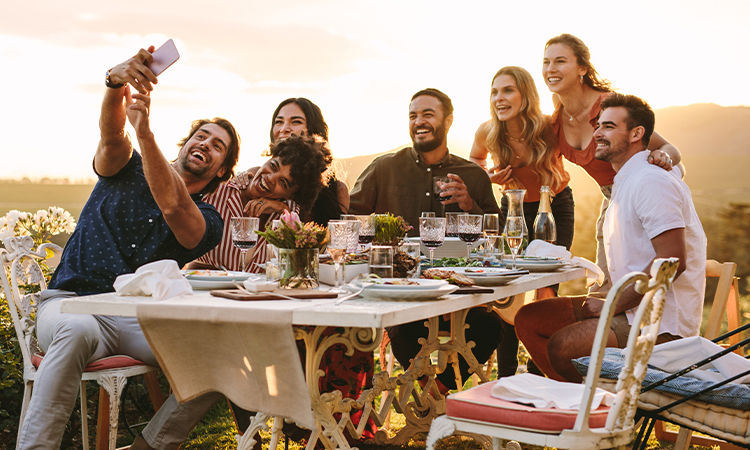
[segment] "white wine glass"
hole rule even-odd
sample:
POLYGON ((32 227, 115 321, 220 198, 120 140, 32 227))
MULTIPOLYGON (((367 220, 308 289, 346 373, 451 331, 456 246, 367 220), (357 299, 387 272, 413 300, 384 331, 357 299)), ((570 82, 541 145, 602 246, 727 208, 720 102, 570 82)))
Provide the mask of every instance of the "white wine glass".
POLYGON ((506 234, 505 239, 511 251, 513 260, 513 265, 512 269, 516 271, 516 260, 517 254, 523 242, 524 228, 524 218, 519 216, 507 217, 505 230, 506 234))
POLYGON ((430 267, 434 267, 434 249, 442 245, 445 238, 446 218, 428 217, 423 217, 419 219, 420 225, 420 240, 422 244, 429 248, 430 254, 430 267))
MULTIPOLYGON (((334 288, 330 291, 340 293, 347 292, 341 287, 342 283, 339 276, 341 266, 346 260, 346 256, 353 241, 355 244, 354 250, 356 250, 356 237, 358 233, 359 221, 339 220, 332 220, 328 222, 328 227, 330 234, 330 240, 328 244, 328 250, 332 257, 334 264, 334 280, 335 278, 334 288)), ((341 278, 343 278, 343 270, 342 274, 341 278)))
POLYGON ((258 238, 256 233, 259 227, 259 219, 255 217, 232 217, 230 220, 230 224, 232 235, 232 244, 242 252, 242 272, 246 271, 245 266, 246 254, 249 249, 254 247, 257 243, 258 238))

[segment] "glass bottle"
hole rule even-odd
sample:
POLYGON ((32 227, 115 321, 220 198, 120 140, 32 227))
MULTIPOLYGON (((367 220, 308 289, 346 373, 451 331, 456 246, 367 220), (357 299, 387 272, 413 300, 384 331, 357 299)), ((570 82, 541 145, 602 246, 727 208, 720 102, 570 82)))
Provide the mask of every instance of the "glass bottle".
POLYGON ((534 222, 534 239, 539 239, 548 242, 552 244, 556 244, 556 226, 554 218, 551 211, 551 199, 550 201, 551 192, 549 186, 542 186, 540 191, 541 195, 540 199, 538 212, 534 222))

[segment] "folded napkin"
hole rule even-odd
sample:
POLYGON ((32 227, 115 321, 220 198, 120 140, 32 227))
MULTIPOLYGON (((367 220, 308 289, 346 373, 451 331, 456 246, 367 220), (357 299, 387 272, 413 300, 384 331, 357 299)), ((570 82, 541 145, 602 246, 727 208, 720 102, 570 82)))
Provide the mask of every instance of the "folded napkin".
MULTIPOLYGON (((585 385, 580 383, 573 383, 561 382, 528 373, 502 378, 491 387, 491 395, 502 400, 533 405, 537 408, 577 409, 581 407, 585 385)), ((592 410, 598 408, 602 403, 608 406, 612 404, 615 395, 597 387, 592 404, 592 410)))
POLYGON ((566 261, 573 265, 586 269, 587 287, 590 287, 597 283, 601 286, 604 281, 604 273, 596 264, 582 257, 572 257, 572 254, 563 246, 559 246, 540 240, 534 240, 526 247, 525 256, 552 257, 556 257, 566 261))
MULTIPOLYGON (((722 347, 700 336, 675 340, 654 346, 653 352, 648 364, 667 372, 676 372, 685 368, 721 351, 722 347)), ((705 381, 718 382, 744 372, 750 369, 750 361, 735 353, 730 353, 684 375, 705 381)), ((750 375, 733 381, 733 383, 750 383, 750 375)))
POLYGON ((146 264, 140 267, 132 274, 126 274, 118 276, 115 281, 113 286, 116 292, 123 294, 152 296, 157 299, 165 299, 188 293, 192 293, 192 289, 189 283, 182 274, 176 261, 172 260, 161 260, 146 264))

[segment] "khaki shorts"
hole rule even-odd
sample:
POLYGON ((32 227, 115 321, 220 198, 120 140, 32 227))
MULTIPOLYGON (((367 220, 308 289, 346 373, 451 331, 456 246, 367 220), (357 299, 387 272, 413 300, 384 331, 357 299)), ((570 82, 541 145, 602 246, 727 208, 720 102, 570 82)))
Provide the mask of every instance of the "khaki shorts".
MULTIPOLYGON (((627 346, 627 342, 631 327, 625 313, 621 313, 614 316, 610 325, 611 329, 615 334, 619 348, 624 348, 627 346)), ((587 297, 583 296, 577 297, 570 297, 574 311, 576 321, 582 321, 582 306, 587 297)), ((657 338, 656 344, 659 344, 679 339, 682 337, 666 333, 662 333, 657 338)))

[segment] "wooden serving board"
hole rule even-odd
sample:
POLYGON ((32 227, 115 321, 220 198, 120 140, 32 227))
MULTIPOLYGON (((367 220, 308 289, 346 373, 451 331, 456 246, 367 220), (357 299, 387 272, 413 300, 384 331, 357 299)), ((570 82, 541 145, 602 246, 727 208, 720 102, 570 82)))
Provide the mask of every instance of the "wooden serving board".
MULTIPOLYGON (((236 289, 234 290, 213 290, 209 293, 214 296, 241 301, 279 300, 284 300, 283 298, 272 294, 268 292, 263 292, 256 294, 248 294, 236 289)), ((339 295, 332 292, 313 290, 277 290, 276 292, 279 294, 299 299, 318 299, 335 298, 339 295)))

